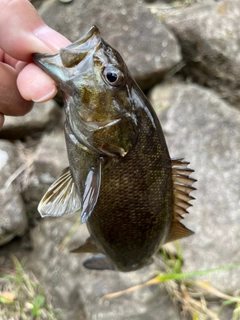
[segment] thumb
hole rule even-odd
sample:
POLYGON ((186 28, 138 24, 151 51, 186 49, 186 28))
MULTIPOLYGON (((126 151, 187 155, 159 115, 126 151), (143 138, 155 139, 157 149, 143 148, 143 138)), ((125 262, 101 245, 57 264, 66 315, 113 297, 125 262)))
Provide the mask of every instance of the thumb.
POLYGON ((30 61, 32 53, 36 52, 45 53, 55 53, 60 47, 64 47, 70 43, 66 38, 46 25, 28 0, 17 0, 13 1, 5 0, 0 0, 0 7, 1 16, 0 23, 0 48, 10 56, 18 60, 26 61, 30 61))

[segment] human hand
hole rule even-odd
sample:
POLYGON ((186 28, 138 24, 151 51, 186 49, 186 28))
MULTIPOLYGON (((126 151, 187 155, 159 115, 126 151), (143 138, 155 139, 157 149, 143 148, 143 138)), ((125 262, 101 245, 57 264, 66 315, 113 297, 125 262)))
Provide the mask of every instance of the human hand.
POLYGON ((28 0, 0 0, 0 11, 1 15, 0 22, 0 130, 4 121, 4 115, 20 116, 25 114, 31 110, 33 102, 43 102, 53 98, 57 91, 56 85, 54 81, 32 62, 32 53, 38 52, 43 53, 54 53, 71 42, 67 39, 46 25, 39 16, 34 8, 28 0))

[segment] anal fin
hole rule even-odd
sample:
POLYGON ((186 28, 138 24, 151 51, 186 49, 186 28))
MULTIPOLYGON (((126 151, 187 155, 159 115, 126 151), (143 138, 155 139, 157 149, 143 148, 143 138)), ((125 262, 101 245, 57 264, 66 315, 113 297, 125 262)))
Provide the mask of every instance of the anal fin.
POLYGON ((70 251, 72 253, 100 253, 100 251, 96 245, 93 241, 91 237, 88 237, 83 245, 82 245, 77 248, 70 251))
POLYGON ((83 245, 75 249, 70 251, 72 253, 97 253, 97 254, 84 261, 83 265, 84 265, 85 268, 93 270, 116 270, 115 266, 107 256, 101 253, 99 249, 96 245, 91 237, 88 237, 83 245))

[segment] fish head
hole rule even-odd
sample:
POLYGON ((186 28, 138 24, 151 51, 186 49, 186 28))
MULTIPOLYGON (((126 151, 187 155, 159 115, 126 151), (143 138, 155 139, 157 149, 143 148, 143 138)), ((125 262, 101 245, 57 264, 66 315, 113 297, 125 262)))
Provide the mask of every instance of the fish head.
POLYGON ((138 135, 135 105, 132 95, 133 80, 120 54, 103 40, 97 27, 93 26, 84 36, 77 41, 66 47, 61 49, 58 53, 53 55, 45 54, 34 54, 33 58, 36 63, 40 67, 55 80, 60 88, 64 93, 67 120, 73 132, 79 141, 94 150, 102 154, 113 156, 117 154, 124 157, 134 144, 138 135))

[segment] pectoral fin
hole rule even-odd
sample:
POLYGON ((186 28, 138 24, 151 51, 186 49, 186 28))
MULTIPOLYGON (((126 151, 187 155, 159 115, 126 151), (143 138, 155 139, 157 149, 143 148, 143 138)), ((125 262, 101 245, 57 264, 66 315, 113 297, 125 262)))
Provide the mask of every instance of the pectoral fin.
POLYGON ((63 171, 61 175, 49 188, 46 193, 43 197, 38 206, 38 210, 42 217, 48 216, 57 217, 73 213, 81 208, 81 202, 77 193, 76 187, 74 183, 69 167, 63 171))
POLYGON ((83 196, 81 218, 81 222, 84 223, 87 221, 93 210, 97 202, 99 194, 101 184, 102 164, 103 159, 101 158, 100 157, 99 163, 97 167, 92 167, 89 172, 87 176, 85 184, 85 188, 83 196))
POLYGON ((84 265, 85 268, 95 270, 115 270, 115 267, 113 263, 105 255, 101 253, 99 249, 94 242, 90 236, 85 242, 84 244, 79 247, 75 249, 70 251, 72 253, 97 253, 97 254, 84 261, 83 265, 84 265))

